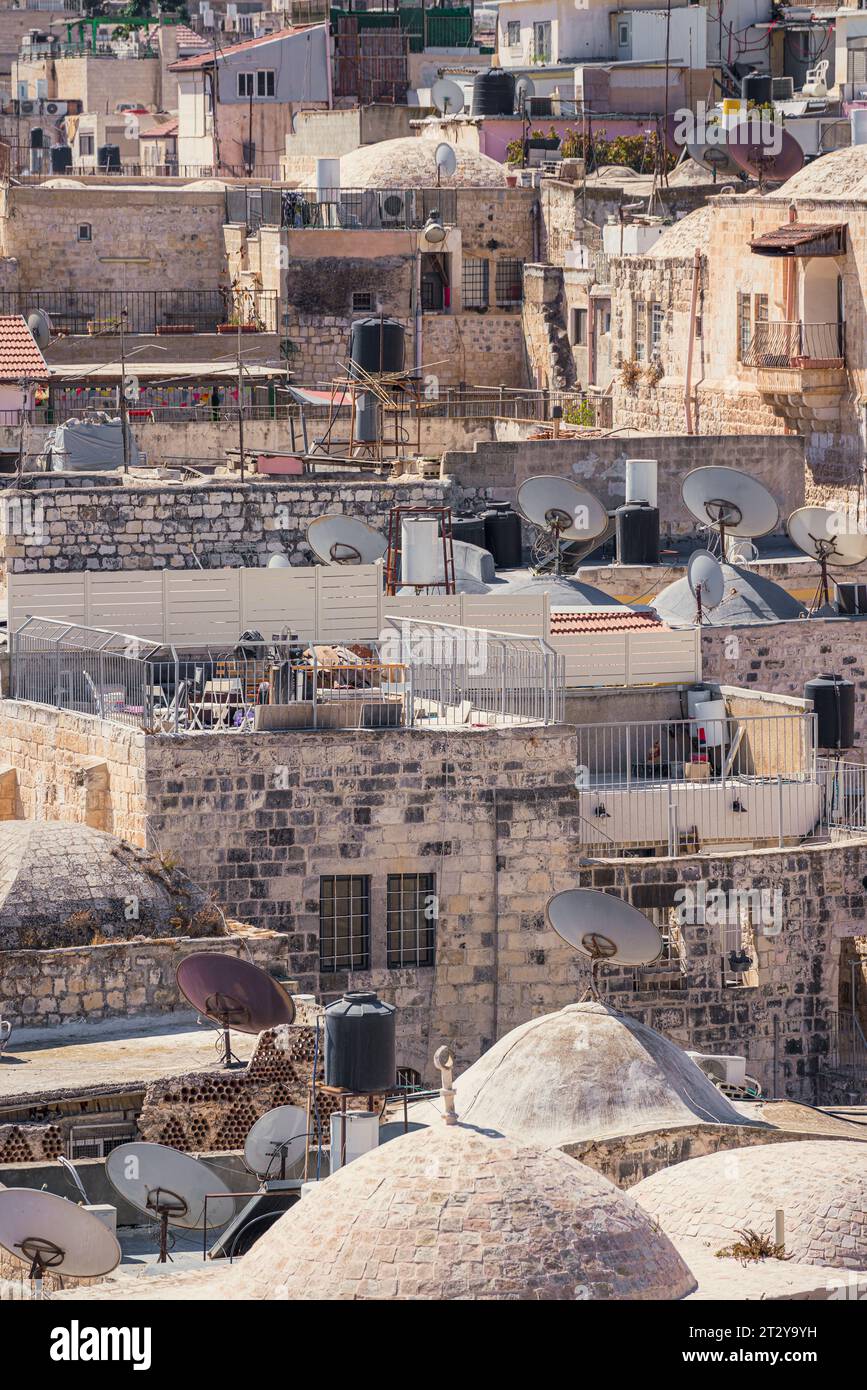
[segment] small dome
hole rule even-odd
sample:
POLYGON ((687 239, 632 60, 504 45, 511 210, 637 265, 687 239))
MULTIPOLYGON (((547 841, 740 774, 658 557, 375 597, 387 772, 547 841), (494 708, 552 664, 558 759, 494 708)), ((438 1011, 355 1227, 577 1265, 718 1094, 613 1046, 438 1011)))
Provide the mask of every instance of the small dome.
POLYGON ((831 201, 867 202, 867 146, 861 144, 834 150, 807 164, 771 194, 767 196, 767 201, 784 201, 787 206, 793 199, 823 199, 831 201))
MULTIPOLYGON (((625 606, 621 600, 588 583, 569 576, 543 576, 518 579, 508 585, 508 595, 541 597, 547 594, 551 607, 623 609, 625 606)), ((489 591, 493 593, 502 592, 502 585, 493 585, 489 591)))
MULTIPOLYGON (((341 185, 347 188, 436 188, 438 180, 435 152, 442 140, 423 136, 393 139, 361 147, 341 158, 341 185)), ((506 187, 506 171, 503 165, 483 154, 454 146, 458 166, 452 176, 440 180, 444 187, 506 187)))
POLYGON ((164 866, 160 859, 107 833, 79 824, 45 821, 7 821, 0 824, 0 950, 52 948, 90 944, 97 930, 104 938, 184 934, 196 915, 220 917, 201 890, 180 869, 164 866), (134 919, 128 916, 130 902, 138 904, 134 919))
MULTIPOLYGON (((804 616, 804 605, 779 584, 743 567, 724 564, 722 568, 724 583, 724 596, 718 607, 703 610, 703 622, 709 626, 743 625, 796 619, 804 616)), ((672 628, 693 627, 696 616, 696 600, 689 587, 687 578, 683 577, 666 586, 652 602, 652 606, 664 622, 672 628)))
MULTIPOLYGON (((456 1109, 463 1122, 531 1143, 557 1147, 632 1133, 700 1123, 746 1125, 745 1119, 677 1044, 645 1025, 598 1002, 587 1001, 535 1019, 509 1032, 456 1080, 456 1109)), ((434 1105, 412 1106, 414 1119, 434 1115, 434 1105)))
POLYGON ((785 1251, 795 1262, 867 1270, 867 1148, 863 1142, 817 1140, 805 1142, 777 1143, 699 1157, 659 1171, 631 1188, 631 1193, 669 1236, 699 1238, 717 1249, 736 1240, 740 1231, 751 1230, 774 1239, 776 1209, 785 1211, 785 1251))

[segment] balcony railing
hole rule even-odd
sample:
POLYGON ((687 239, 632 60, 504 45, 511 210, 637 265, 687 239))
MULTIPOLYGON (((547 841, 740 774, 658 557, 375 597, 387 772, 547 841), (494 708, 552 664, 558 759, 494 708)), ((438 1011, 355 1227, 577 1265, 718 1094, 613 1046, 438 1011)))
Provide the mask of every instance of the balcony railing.
POLYGON ((829 1048, 825 1065, 833 1071, 844 1074, 862 1087, 867 1087, 867 1040, 858 1019, 854 1014, 845 1012, 834 1012, 829 1017, 829 1048))
POLYGON ((313 190, 238 187, 226 189, 226 222, 244 225, 253 233, 262 225, 280 226, 294 230, 395 230, 422 229, 432 212, 436 211, 444 225, 455 225, 457 219, 456 192, 454 188, 405 189, 401 188, 366 189, 344 188, 313 190))
MULTIPOLYGON (((54 334, 112 336, 119 334, 122 310, 126 312, 125 331, 130 334, 166 335, 186 333, 214 333, 219 325, 229 324, 235 311, 229 291, 172 289, 122 291, 98 289, 67 290, 0 291, 0 314, 26 314, 42 308, 50 317, 54 334)), ((277 297, 275 291, 256 291, 254 304, 244 308, 245 319, 264 332, 277 332, 277 297)))
POLYGON ((845 325, 841 322, 819 323, 789 322, 757 322, 750 345, 742 357, 744 366, 778 368, 842 364, 845 358, 845 325))

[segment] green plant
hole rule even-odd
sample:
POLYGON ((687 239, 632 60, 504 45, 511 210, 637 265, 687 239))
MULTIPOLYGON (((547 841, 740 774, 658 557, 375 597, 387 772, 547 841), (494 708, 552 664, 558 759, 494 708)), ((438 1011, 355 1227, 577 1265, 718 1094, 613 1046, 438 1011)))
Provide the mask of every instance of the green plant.
POLYGON ((508 142, 506 149, 506 161, 507 165, 521 165, 523 161, 523 143, 519 138, 508 142))
POLYGON ((595 423, 595 413, 589 401, 585 400, 571 404, 563 409, 563 422, 572 425, 583 427, 592 427, 595 423))

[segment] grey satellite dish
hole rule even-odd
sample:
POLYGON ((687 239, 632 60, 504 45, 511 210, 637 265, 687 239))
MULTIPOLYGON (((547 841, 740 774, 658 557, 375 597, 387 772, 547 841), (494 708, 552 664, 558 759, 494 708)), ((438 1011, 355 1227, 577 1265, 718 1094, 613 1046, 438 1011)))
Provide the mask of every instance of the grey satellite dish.
POLYGON ((78 1278, 96 1278, 110 1273, 121 1261, 121 1249, 113 1232, 91 1212, 59 1196, 44 1191, 26 1188, 4 1188, 0 1193, 0 1248, 30 1265, 30 1278, 41 1278, 47 1271, 78 1278))
POLYGON ((317 557, 327 564, 372 564, 384 557, 388 548, 388 542, 382 534, 358 519, 340 514, 329 514, 312 521, 307 529, 307 540, 317 557))
POLYGON ((820 565, 820 580, 811 611, 830 602, 830 586, 827 572, 829 568, 847 568, 855 566, 867 559, 867 536, 855 526, 848 526, 845 512, 809 505, 795 510, 788 518, 787 529, 791 538, 801 551, 815 559, 820 565))
POLYGON ((244 1160, 247 1168, 261 1178, 284 1180, 305 1156, 307 1140, 307 1119, 305 1111, 299 1107, 291 1105, 283 1105, 266 1112, 250 1129, 244 1147, 244 1160))
POLYGON ((592 493, 564 478, 554 475, 539 475, 525 481, 518 490, 516 504, 520 513, 530 522, 551 535, 554 541, 553 572, 559 575, 561 571, 561 542, 587 542, 599 537, 605 532, 609 524, 608 512, 592 493))
POLYGON ((439 176, 450 177, 455 173, 457 166, 457 160, 454 147, 445 141, 437 145, 435 152, 435 160, 439 176))
POLYGON ((691 159, 716 175, 741 178, 742 170, 730 155, 725 145, 704 143, 687 143, 687 150, 691 159))
POLYGON ((716 608, 723 599, 725 581, 722 568, 718 560, 708 550, 698 550, 692 554, 688 563, 687 578, 690 590, 696 600, 696 621, 700 624, 703 619, 703 610, 716 608))
POLYGON ((188 1155, 158 1143, 134 1142, 118 1146, 111 1151, 106 1161, 106 1173, 114 1189, 133 1206, 160 1221, 160 1249, 158 1262, 164 1263, 168 1257, 168 1225, 190 1230, 212 1229, 226 1225, 234 1216, 235 1200, 226 1184, 211 1170, 188 1155), (209 1200, 205 1211, 205 1196, 218 1195, 209 1200))
POLYGON ((516 111, 521 112, 525 111, 527 100, 535 96, 535 85, 531 79, 527 77, 523 77, 517 81, 515 88, 516 111))
POLYGON ((270 555, 267 566, 269 568, 291 568, 291 563, 288 557, 281 553, 277 553, 270 555))
POLYGON ((464 93, 461 87, 451 79, 441 78, 434 83, 431 89, 431 100, 436 109, 443 115, 457 115, 463 110, 465 103, 464 93))
POLYGON ((775 529, 779 520, 779 511, 776 501, 763 484, 737 469, 721 466, 694 469, 684 477, 681 489, 682 498, 688 510, 703 525, 718 530, 720 541, 720 559, 727 559, 726 536, 752 538, 764 536, 775 529))
POLYGON ((48 314, 42 310, 35 310, 27 316, 27 325, 38 347, 42 350, 46 349, 50 344, 52 325, 48 314))
POLYGON ((555 894, 548 902, 545 910, 548 923, 567 944, 591 960, 592 974, 591 995, 597 995, 598 969, 602 963, 635 967, 652 964, 662 953, 662 938, 656 926, 642 913, 614 894, 588 889, 571 889, 555 894))

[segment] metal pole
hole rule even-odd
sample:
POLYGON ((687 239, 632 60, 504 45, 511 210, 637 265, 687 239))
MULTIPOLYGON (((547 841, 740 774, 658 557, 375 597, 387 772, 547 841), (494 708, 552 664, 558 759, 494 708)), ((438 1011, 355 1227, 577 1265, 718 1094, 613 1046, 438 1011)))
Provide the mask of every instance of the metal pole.
POLYGON ((241 482, 245 481, 244 429, 243 420, 243 372, 242 349, 241 304, 240 290, 236 300, 236 311, 238 316, 237 335, 237 366, 238 388, 238 418, 239 434, 240 474, 241 482))
POLYGON ((129 452, 127 414, 125 362, 125 325, 127 313, 126 308, 121 308, 120 315, 120 350, 121 372, 121 392, 120 407, 122 434, 123 474, 127 474, 129 463, 129 452))

